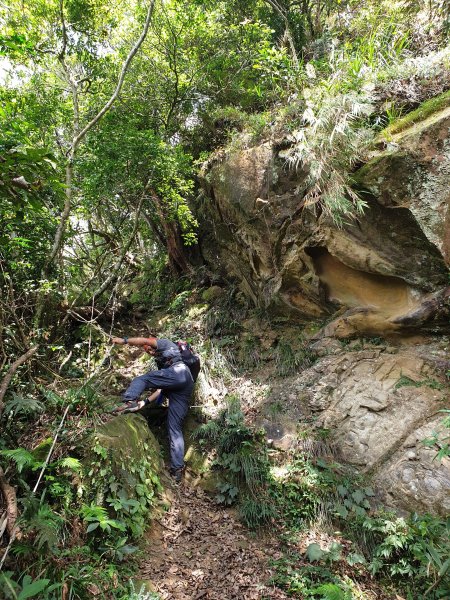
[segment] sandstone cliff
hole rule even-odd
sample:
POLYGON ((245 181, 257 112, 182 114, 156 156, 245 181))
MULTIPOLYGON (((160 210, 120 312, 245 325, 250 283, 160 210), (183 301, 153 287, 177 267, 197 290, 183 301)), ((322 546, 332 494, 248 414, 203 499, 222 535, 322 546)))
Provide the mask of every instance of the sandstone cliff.
POLYGON ((448 265, 450 260, 450 184, 450 108, 446 108, 383 142, 384 149, 375 152, 372 159, 355 174, 356 185, 369 206, 362 217, 349 220, 340 228, 330 218, 303 204, 302 185, 305 173, 288 169, 284 159, 285 151, 272 141, 234 151, 218 153, 203 169, 201 177, 207 198, 209 229, 203 248, 207 261, 215 267, 219 261, 226 273, 237 279, 243 291, 259 306, 297 321, 320 317, 324 318, 339 317, 328 325, 323 334, 344 337, 360 334, 394 335, 420 331, 449 331, 448 265))
POLYGON ((439 429, 448 396, 445 374, 450 366, 447 337, 450 332, 449 284, 450 240, 450 107, 421 120, 412 119, 401 133, 381 135, 369 161, 354 174, 355 186, 368 204, 363 216, 348 221, 340 228, 328 217, 304 205, 301 191, 304 172, 289 170, 284 162, 286 143, 270 141, 228 152, 222 151, 205 165, 201 174, 206 201, 208 225, 205 229, 203 252, 213 270, 221 264, 224 275, 233 277, 253 303, 273 316, 282 316, 287 323, 319 322, 319 331, 309 340, 320 357, 313 367, 272 385, 266 404, 281 399, 282 415, 262 421, 274 443, 286 447, 293 445, 304 420, 313 418, 316 424, 330 429, 342 457, 360 471, 371 474, 385 503, 404 509, 446 514, 450 506, 450 460, 435 461, 436 448, 425 448, 423 440, 439 429), (380 336, 391 344, 350 352, 334 339, 357 338, 363 336, 380 336), (408 347, 394 347, 408 340, 408 347))

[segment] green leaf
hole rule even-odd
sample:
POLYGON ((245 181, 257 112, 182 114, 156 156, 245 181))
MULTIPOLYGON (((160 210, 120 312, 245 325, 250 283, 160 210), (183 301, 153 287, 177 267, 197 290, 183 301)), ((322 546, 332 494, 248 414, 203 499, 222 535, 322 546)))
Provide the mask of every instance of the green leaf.
POLYGON ((308 559, 310 562, 319 561, 325 554, 325 552, 321 549, 319 545, 315 543, 311 543, 307 548, 306 551, 306 555, 308 559))
POLYGON ((35 596, 45 589, 48 585, 50 581, 49 579, 40 579, 35 581, 30 584, 26 584, 23 588, 18 597, 17 600, 24 600, 28 598, 35 596))
POLYGON ((338 514, 340 516, 345 519, 348 515, 349 514, 347 508, 343 505, 341 504, 336 506, 336 511, 338 514))
POLYGON ((345 593, 338 585, 330 583, 326 583, 312 590, 313 595, 320 594, 323 600, 345 600, 345 593))
POLYGON ((337 488, 338 493, 341 497, 345 497, 346 496, 348 491, 346 487, 342 485, 338 485, 337 488))
POLYGON ((79 471, 81 468, 81 463, 78 459, 71 457, 67 457, 63 459, 62 459, 60 463, 61 466, 66 467, 74 471, 79 471))
POLYGON ((98 520, 97 522, 91 523, 88 526, 86 531, 89 533, 93 531, 98 528, 99 524, 98 520))
POLYGON ((364 493, 360 490, 356 490, 352 493, 352 497, 355 502, 355 503, 360 504, 364 499, 364 493))
POLYGON ((450 558, 446 560, 439 571, 438 575, 439 577, 443 577, 450 567, 450 558))
POLYGON ((350 553, 346 558, 347 563, 351 566, 358 564, 365 564, 366 561, 364 556, 360 554, 356 553, 350 553))
POLYGON ((16 449, 8 450, 4 450, 0 451, 0 455, 4 456, 12 460, 16 463, 19 474, 25 467, 37 467, 41 465, 41 462, 37 462, 32 454, 23 448, 18 448, 16 449))

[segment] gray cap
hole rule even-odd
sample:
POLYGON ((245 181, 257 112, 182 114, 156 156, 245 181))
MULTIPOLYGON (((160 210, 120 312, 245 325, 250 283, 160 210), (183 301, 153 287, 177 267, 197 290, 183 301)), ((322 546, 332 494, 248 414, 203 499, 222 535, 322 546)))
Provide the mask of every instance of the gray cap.
POLYGON ((157 339, 156 343, 157 345, 157 352, 159 356, 166 359, 170 359, 177 358, 181 359, 180 351, 179 350, 178 345, 167 339, 157 339))

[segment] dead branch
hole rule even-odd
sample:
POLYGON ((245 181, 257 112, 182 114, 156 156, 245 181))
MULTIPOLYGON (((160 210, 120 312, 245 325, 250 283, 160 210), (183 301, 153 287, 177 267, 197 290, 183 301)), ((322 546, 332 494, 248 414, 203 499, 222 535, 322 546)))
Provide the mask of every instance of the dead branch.
POLYGON ((18 358, 15 362, 13 362, 5 376, 2 381, 0 388, 0 417, 1 417, 4 405, 3 400, 4 397, 9 384, 15 373, 20 366, 28 361, 37 351, 39 347, 38 346, 34 346, 25 353, 18 358))

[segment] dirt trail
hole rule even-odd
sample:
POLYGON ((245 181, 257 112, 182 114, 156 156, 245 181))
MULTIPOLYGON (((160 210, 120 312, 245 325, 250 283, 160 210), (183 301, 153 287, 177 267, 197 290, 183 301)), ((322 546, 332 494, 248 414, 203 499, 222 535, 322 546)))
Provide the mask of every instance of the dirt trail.
POLYGON ((186 481, 173 490, 173 496, 170 510, 152 524, 148 537, 148 557, 141 565, 140 579, 151 580, 163 600, 279 600, 287 598, 285 594, 267 583, 272 573, 269 564, 270 559, 281 555, 276 541, 268 539, 251 539, 246 529, 228 511, 214 503, 202 489, 190 487, 186 481))

